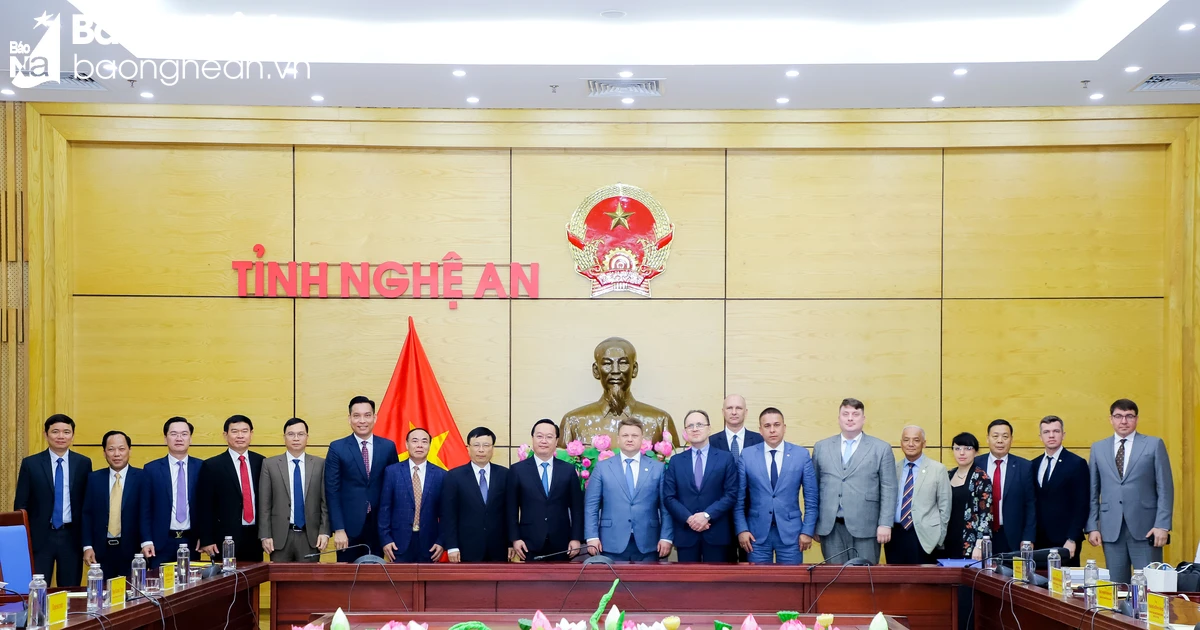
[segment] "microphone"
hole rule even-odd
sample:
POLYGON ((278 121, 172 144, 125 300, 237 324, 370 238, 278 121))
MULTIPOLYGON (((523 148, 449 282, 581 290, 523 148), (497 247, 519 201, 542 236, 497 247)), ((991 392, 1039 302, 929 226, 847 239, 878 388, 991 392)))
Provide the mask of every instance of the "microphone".
POLYGON ((17 614, 14 627, 19 628, 24 628, 27 622, 28 604, 27 595, 20 593, 8 588, 6 582, 0 582, 0 592, 7 593, 17 596, 20 600, 22 608, 21 612, 17 614))
MULTIPOLYGON (((584 560, 583 565, 600 564, 613 565, 613 560, 602 553, 597 553, 584 560)), ((596 545, 585 544, 584 546, 590 555, 596 549, 596 545)))
MULTIPOLYGON (((340 551, 341 550, 329 550, 311 553, 304 556, 305 559, 318 558, 322 556, 340 551)), ((365 544, 354 544, 346 547, 345 550, 360 548, 365 549, 367 554, 371 555, 371 550, 369 546, 365 544)), ((373 557, 378 558, 378 555, 373 557)))
POLYGON ((532 557, 531 560, 536 561, 558 556, 568 554, 572 551, 570 549, 566 549, 558 552, 550 553, 532 557))
MULTIPOLYGON (((838 557, 852 552, 854 555, 854 560, 858 560, 864 563, 867 561, 858 557, 858 553, 856 549, 852 547, 848 547, 842 551, 828 557, 816 564, 810 565, 806 568, 810 574, 815 568, 829 564, 831 560, 838 557)), ((852 566, 862 566, 864 565, 856 563, 852 566)))

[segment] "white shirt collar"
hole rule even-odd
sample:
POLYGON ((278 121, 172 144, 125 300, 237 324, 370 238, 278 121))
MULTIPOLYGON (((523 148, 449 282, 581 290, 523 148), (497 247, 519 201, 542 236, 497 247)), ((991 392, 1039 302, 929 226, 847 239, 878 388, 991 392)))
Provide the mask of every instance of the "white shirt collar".
MULTIPOLYGON (((993 467, 997 459, 994 454, 989 451, 988 458, 989 467, 993 467)), ((1006 460, 1011 456, 1011 452, 1008 454, 1004 455, 1003 459, 1006 460)))
POLYGON ((1135 430, 1123 438, 1118 434, 1114 433, 1114 444, 1118 445, 1120 444, 1120 440, 1125 439, 1128 447, 1129 444, 1137 434, 1136 430, 1135 430))
POLYGON ((847 443, 857 443, 863 435, 863 432, 858 432, 860 433, 853 438, 847 438, 842 434, 839 433, 843 446, 847 443))
POLYGON ((1061 445, 1052 453, 1047 452, 1045 457, 1057 459, 1060 455, 1064 447, 1061 445))
POLYGON ((368 447, 373 446, 373 433, 372 433, 365 437, 360 437, 356 434, 353 434, 357 444, 361 447, 363 442, 365 441, 368 447))
POLYGON ((190 456, 186 455, 182 458, 176 458, 172 453, 168 452, 168 458, 174 463, 182 463, 186 465, 190 456))
POLYGON ((624 460, 628 459, 632 459, 634 467, 640 465, 641 452, 636 454, 631 457, 627 456, 619 451, 618 452, 618 456, 621 460, 621 463, 624 464, 624 460))
POLYGON ((243 456, 247 456, 247 462, 249 462, 248 453, 249 453, 248 449, 245 454, 238 454, 233 448, 228 448, 228 453, 232 458, 235 464, 240 463, 239 458, 243 456))
POLYGON ((292 465, 293 460, 299 459, 302 467, 305 463, 306 452, 302 452, 299 456, 294 456, 289 452, 285 451, 285 455, 287 463, 292 465))
POLYGON ((119 472, 109 466, 110 480, 114 478, 118 473, 123 479, 127 477, 128 471, 131 469, 128 465, 119 472))
POLYGON ((554 457, 547 459, 541 459, 538 455, 534 454, 533 457, 537 462, 539 469, 541 464, 552 464, 554 457))
POLYGON ((471 461, 471 466, 472 466, 475 477, 478 477, 479 472, 482 471, 484 472, 486 476, 490 477, 490 462, 481 467, 471 461))
MULTIPOLYGON (((49 454, 51 461, 51 465, 56 465, 58 460, 59 456, 52 451, 47 448, 47 453, 49 454)), ((68 449, 62 456, 64 466, 69 463, 69 459, 70 449, 68 449)))
POLYGON ((741 438, 744 443, 744 436, 746 432, 746 428, 744 424, 743 424, 740 430, 736 431, 729 429, 727 426, 725 430, 727 437, 732 438, 733 436, 737 436, 741 438))
POLYGON ((414 469, 422 476, 424 475, 424 468, 428 461, 423 462, 419 464, 413 462, 409 459, 410 467, 414 469))

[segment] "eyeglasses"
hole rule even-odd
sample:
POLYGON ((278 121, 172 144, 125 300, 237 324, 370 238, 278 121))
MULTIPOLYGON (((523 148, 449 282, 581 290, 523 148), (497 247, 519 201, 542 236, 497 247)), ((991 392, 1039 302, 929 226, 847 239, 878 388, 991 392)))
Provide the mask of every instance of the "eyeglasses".
POLYGON ((289 432, 285 434, 285 438, 292 439, 297 439, 305 437, 308 435, 306 432, 298 432, 300 433, 293 432, 289 432))
POLYGON ((703 429, 708 427, 708 424, 690 424, 685 426, 685 430, 691 431, 703 429))
POLYGON ((1138 418, 1137 414, 1112 414, 1112 419, 1117 420, 1133 420, 1138 418))
POLYGON ((965 453, 972 452, 976 450, 972 447, 968 446, 956 445, 952 447, 953 452, 958 453, 965 453))

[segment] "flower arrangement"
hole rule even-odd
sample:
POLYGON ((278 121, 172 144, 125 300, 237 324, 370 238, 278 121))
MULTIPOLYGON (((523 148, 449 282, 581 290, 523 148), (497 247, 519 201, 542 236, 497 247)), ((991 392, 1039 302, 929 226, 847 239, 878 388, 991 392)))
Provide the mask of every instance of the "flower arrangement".
MULTIPOLYGON (((612 449, 612 437, 605 435, 593 436, 589 445, 579 440, 573 440, 564 448, 557 449, 556 457, 574 466, 580 478, 582 486, 585 488, 597 462, 616 456, 617 451, 612 449)), ((674 452, 671 433, 664 431, 662 440, 656 443, 646 439, 642 440, 641 452, 643 456, 652 457, 667 465, 674 452)), ((521 444, 518 448, 519 461, 531 456, 532 450, 529 444, 521 444)))

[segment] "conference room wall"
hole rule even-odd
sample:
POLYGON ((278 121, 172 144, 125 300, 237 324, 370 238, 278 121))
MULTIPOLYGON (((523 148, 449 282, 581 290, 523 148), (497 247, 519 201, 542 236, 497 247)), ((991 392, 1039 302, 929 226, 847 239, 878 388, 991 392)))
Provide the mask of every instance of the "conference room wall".
MULTIPOLYGON (((261 450, 278 453, 282 420, 296 413, 312 424, 314 452, 346 432, 344 402, 357 392, 381 399, 412 317, 460 428, 488 425, 501 437, 496 461, 508 462, 537 417, 554 417, 599 395, 588 366, 591 348, 606 335, 622 334, 638 345, 641 368, 633 393, 681 418, 691 406, 709 409, 718 431, 721 394, 738 390, 750 400, 752 427, 762 406, 778 405, 788 416, 788 440, 807 445, 836 432, 836 401, 854 395, 868 402, 868 430, 896 444, 903 424, 920 423, 943 456, 954 433, 968 428, 982 438, 989 419, 1008 416, 1017 426, 1017 446, 1035 453, 1037 418, 1052 412, 1068 419, 1068 445, 1077 452, 1107 433, 1106 407, 1116 396, 1132 396, 1143 406, 1142 431, 1168 437, 1180 487, 1191 488, 1183 469, 1193 411, 1184 424, 1182 350, 1185 214, 1194 202, 1195 156, 1186 139, 1197 112, 1181 123, 1175 110, 1113 110, 1111 126, 1097 114, 1040 110, 1046 121, 1029 121, 1007 109, 972 112, 956 124, 883 112, 871 123, 845 113, 780 123, 742 112, 695 123, 694 114, 611 121, 602 113, 545 113, 576 122, 480 121, 399 123, 369 116, 438 116, 437 112, 344 112, 369 118, 351 124, 297 119, 294 110, 246 110, 96 109, 74 104, 30 106, 37 135, 29 156, 41 177, 31 199, 44 299, 35 311, 32 412, 65 411, 79 419, 81 449, 101 460, 97 443, 103 430, 118 425, 142 444, 161 444, 161 420, 178 412, 196 421, 198 452, 220 452, 220 420, 238 411, 256 419, 261 450), (230 261, 252 259, 257 242, 274 261, 439 261, 450 250, 464 258, 465 290, 483 262, 538 262, 541 293, 537 300, 410 300, 237 299, 230 261), (587 280, 574 275, 563 231, 570 212, 592 189, 617 182, 641 185, 665 205, 677 230, 671 258, 650 300, 623 295, 588 298, 587 280), (642 148, 643 139, 704 126, 692 140, 642 148)), ((40 419, 32 449, 41 447, 40 419)))

